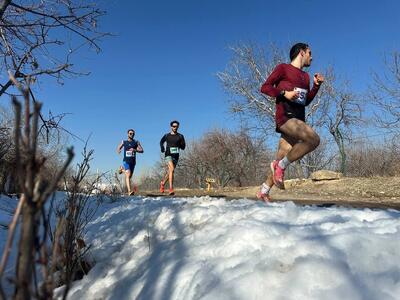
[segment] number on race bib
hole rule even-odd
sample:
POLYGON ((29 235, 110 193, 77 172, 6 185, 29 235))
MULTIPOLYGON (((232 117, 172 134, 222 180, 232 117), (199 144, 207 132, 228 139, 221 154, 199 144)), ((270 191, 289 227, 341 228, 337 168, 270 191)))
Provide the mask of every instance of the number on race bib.
POLYGON ((179 153, 179 148, 177 147, 171 147, 170 150, 171 155, 172 154, 176 154, 179 153))
POLYGON ((133 151, 132 150, 128 150, 127 152, 126 150, 126 157, 132 157, 133 155, 133 151))
POLYGON ((297 98, 293 101, 299 104, 304 105, 306 104, 307 93, 307 90, 305 89, 295 87, 294 90, 295 91, 299 92, 299 94, 298 98, 297 98))

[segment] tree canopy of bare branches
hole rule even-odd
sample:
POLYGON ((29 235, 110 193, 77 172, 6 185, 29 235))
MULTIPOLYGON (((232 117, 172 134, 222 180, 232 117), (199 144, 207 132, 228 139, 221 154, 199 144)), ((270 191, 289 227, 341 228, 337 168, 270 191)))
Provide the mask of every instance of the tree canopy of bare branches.
POLYGON ((374 84, 371 90, 372 99, 376 105, 375 120, 380 127, 399 133, 400 129, 400 51, 393 51, 390 55, 386 55, 384 60, 385 68, 382 74, 375 72, 373 75, 374 84))
MULTIPOLYGON (((58 82, 62 83, 65 77, 85 74, 73 68, 72 56, 81 48, 86 45, 100 52, 99 40, 107 34, 98 30, 97 25, 99 18, 106 13, 89 1, 69 0, 32 0, 28 1, 6 0, 0 0, 0 74, 4 74, 2 78, 8 78, 7 72, 11 72, 12 76, 20 81, 30 78, 30 84, 41 76, 51 76, 56 78, 58 82)), ((7 92, 13 84, 11 80, 6 79, 4 82, 0 82, 0 96, 7 92)))
POLYGON ((249 43, 230 47, 233 53, 230 62, 224 71, 216 73, 224 89, 230 95, 230 107, 231 111, 234 115, 239 117, 245 127, 265 135, 272 133, 275 128, 274 122, 275 110, 275 99, 260 93, 260 87, 266 81, 266 76, 272 72, 276 65, 285 61, 283 51, 274 45, 272 45, 266 50, 254 44, 249 43))
POLYGON ((336 76, 333 66, 326 68, 325 75, 325 82, 322 86, 307 115, 307 120, 313 127, 325 129, 333 139, 337 146, 340 160, 340 171, 346 174, 346 151, 345 147, 346 143, 351 142, 353 129, 363 123, 362 114, 362 109, 360 103, 360 97, 352 90, 349 82, 340 80, 336 76))

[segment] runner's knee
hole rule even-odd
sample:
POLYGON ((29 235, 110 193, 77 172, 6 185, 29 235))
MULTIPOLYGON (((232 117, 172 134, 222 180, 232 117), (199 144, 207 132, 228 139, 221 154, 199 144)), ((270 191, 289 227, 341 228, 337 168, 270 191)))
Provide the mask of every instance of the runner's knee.
POLYGON ((320 137, 314 132, 307 134, 307 138, 304 141, 304 143, 308 144, 311 149, 313 150, 318 147, 318 146, 320 143, 320 137))
POLYGON ((318 134, 314 133, 312 137, 310 142, 311 142, 310 144, 312 145, 313 149, 315 149, 319 146, 320 142, 320 138, 318 134))

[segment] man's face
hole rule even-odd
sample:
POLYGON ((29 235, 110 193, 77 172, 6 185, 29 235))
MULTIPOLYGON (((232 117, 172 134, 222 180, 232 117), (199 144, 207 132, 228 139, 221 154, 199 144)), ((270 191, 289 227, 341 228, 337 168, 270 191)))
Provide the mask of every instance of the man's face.
POLYGON ((308 67, 311 65, 312 59, 312 55, 311 50, 312 49, 308 48, 305 50, 301 50, 302 52, 303 62, 303 66, 308 67))
POLYGON ((133 138, 135 133, 133 131, 129 131, 128 134, 128 138, 134 139, 133 138))
POLYGON ((179 127, 179 125, 177 123, 173 123, 171 126, 171 128, 173 132, 177 132, 177 131, 179 127))

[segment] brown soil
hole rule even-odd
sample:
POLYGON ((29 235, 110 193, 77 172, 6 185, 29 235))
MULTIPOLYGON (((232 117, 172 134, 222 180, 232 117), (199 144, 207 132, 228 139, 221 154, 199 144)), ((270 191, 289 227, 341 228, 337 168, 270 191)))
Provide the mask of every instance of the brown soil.
MULTIPOLYGON (((292 201, 298 204, 315 204, 323 206, 337 205, 357 207, 382 208, 392 208, 400 210, 400 177, 350 178, 347 177, 336 180, 313 181, 310 179, 298 180, 287 180, 285 183, 286 190, 280 190, 274 187, 270 193, 274 201, 292 201)), ((231 200, 241 198, 256 199, 255 195, 260 187, 242 187, 236 188, 213 189, 209 192, 199 189, 176 189, 176 197, 184 197, 203 196, 208 195, 212 197, 223 197, 231 200)), ((160 192, 150 191, 142 191, 138 195, 155 196, 161 196, 160 192)))

